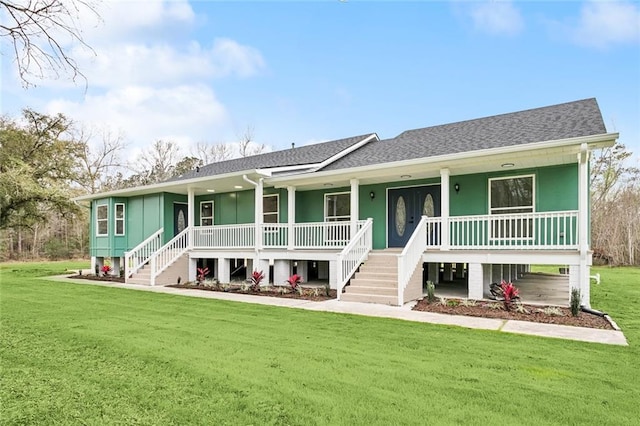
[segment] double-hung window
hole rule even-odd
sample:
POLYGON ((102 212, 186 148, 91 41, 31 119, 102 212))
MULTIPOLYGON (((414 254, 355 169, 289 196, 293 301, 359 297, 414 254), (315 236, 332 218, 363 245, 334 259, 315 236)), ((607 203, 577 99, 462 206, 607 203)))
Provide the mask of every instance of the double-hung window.
POLYGON ((115 236, 121 236, 125 235, 125 203, 115 203, 115 236))
POLYGON ((279 223, 279 194, 274 194, 270 195, 263 195, 263 223, 279 223))
POLYGON ((108 236, 108 204, 103 204, 101 205, 97 205, 96 210, 96 236, 108 236))
MULTIPOLYGON (((325 203, 324 210, 325 222, 347 222, 351 219, 350 202, 350 192, 325 194, 325 203)), ((326 240, 334 244, 347 244, 350 238, 350 224, 346 223, 337 223, 327 227, 326 240)))
POLYGON ((200 203, 200 222, 201 226, 214 226, 214 201, 204 201, 200 203))
POLYGON ((519 176, 489 179, 490 214, 496 217, 491 219, 491 237, 495 240, 524 240, 533 238, 534 232, 534 219, 525 213, 534 213, 535 192, 534 175, 519 176))

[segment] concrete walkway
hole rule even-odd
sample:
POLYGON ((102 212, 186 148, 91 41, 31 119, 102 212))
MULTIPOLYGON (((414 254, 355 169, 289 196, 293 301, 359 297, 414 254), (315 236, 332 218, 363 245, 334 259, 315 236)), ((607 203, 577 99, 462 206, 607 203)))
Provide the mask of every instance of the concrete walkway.
POLYGON ((388 318, 427 323, 458 326, 467 328, 491 330, 502 332, 564 339, 615 345, 628 345, 624 334, 620 331, 568 326, 511 320, 452 315, 417 311, 411 310, 415 303, 408 303, 401 307, 366 303, 339 301, 335 299, 317 302, 298 299, 291 299, 249 295, 211 291, 192 290, 158 286, 154 287, 132 284, 127 284, 68 278, 66 275, 55 277, 43 277, 43 279, 75 283, 127 289, 192 297, 205 298, 309 310, 388 318))

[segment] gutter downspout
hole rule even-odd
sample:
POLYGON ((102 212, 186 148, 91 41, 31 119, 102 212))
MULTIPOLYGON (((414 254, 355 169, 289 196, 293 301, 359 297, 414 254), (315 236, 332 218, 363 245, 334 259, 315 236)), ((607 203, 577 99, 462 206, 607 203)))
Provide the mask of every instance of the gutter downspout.
POLYGON ((578 154, 579 170, 579 239, 579 286, 581 293, 581 301, 588 309, 590 306, 590 277, 588 261, 588 251, 589 247, 588 234, 589 226, 588 222, 589 218, 589 180, 588 171, 589 151, 587 143, 582 143, 580 147, 580 153, 578 154))

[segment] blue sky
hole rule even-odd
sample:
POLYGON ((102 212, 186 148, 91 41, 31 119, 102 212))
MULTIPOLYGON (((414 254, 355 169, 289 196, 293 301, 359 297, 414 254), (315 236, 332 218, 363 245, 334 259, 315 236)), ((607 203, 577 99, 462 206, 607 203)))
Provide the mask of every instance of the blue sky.
POLYGON ((598 100, 608 131, 621 133, 620 140, 640 159, 640 7, 638 2, 511 2, 507 1, 395 2, 334 1, 315 2, 107 1, 100 6, 102 22, 83 15, 82 28, 95 53, 70 46, 87 77, 89 87, 63 79, 38 81, 37 88, 23 89, 16 78, 11 61, 4 55, 2 66, 2 112, 14 115, 27 106, 49 113, 62 112, 78 121, 122 132, 134 157, 140 150, 160 138, 180 141, 186 153, 194 142, 232 142, 250 126, 257 142, 276 149, 373 132, 386 139, 406 130, 593 97, 598 100))

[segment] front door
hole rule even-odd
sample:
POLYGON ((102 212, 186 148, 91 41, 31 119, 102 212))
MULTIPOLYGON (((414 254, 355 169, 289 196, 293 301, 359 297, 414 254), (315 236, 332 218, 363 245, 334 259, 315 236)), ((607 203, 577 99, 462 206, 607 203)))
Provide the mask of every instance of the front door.
POLYGON ((421 216, 425 215, 431 217, 435 217, 440 216, 440 185, 425 186, 390 189, 388 193, 388 247, 404 247, 415 230, 420 220, 421 216))
POLYGON ((184 230, 188 225, 188 205, 181 203, 174 203, 174 236, 175 236, 184 230))

